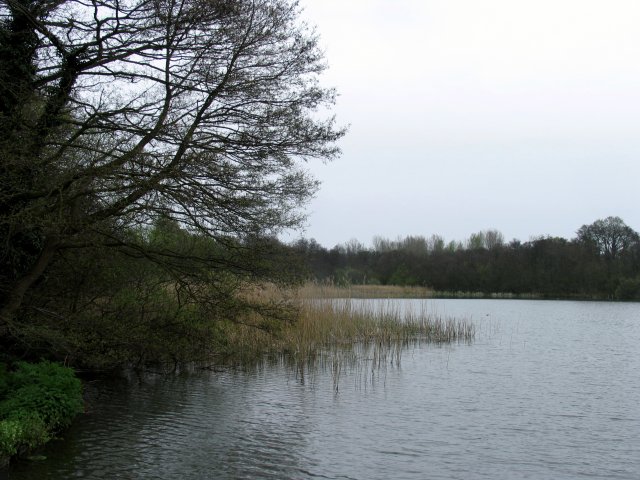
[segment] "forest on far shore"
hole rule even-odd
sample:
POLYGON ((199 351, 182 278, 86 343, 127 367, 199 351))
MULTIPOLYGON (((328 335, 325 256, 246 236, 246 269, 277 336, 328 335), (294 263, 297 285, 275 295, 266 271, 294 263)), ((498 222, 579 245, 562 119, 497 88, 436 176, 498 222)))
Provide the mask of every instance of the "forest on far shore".
POLYGON ((505 293, 519 295, 535 295, 546 297, 634 300, 640 298, 640 235, 618 217, 608 217, 580 227, 573 239, 543 236, 524 242, 517 240, 506 242, 498 230, 487 230, 473 234, 464 242, 447 242, 437 234, 430 237, 412 236, 391 240, 375 237, 371 248, 354 240, 327 250, 314 240, 302 239, 293 244, 294 250, 304 258, 314 280, 343 286, 356 284, 422 286, 429 287, 439 292, 505 293))

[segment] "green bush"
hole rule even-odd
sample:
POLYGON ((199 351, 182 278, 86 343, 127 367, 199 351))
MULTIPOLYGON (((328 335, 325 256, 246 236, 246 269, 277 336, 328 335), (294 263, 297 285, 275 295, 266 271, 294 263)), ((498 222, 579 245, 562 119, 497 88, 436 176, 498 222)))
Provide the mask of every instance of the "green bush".
POLYGON ((622 300, 636 300, 640 299, 640 278, 626 278, 621 280, 615 291, 615 295, 617 299, 622 300))
POLYGON ((50 440, 56 431, 69 425, 75 416, 82 411, 83 405, 80 382, 74 375, 73 370, 54 363, 44 361, 37 364, 18 362, 14 371, 8 373, 4 365, 0 367, 0 464, 21 451, 27 451, 50 440))
POLYGON ((0 458, 4 457, 8 459, 10 457, 17 454, 21 450, 28 451, 36 447, 45 443, 51 439, 51 433, 40 416, 35 413, 29 413, 21 412, 8 419, 0 421, 0 458))
MULTIPOLYGON (((17 453, 17 448, 20 443, 23 436, 23 428, 22 423, 18 420, 4 420, 0 422, 0 460, 4 458, 12 456, 17 453)), ((3 462, 0 462, 0 467, 1 467, 3 462)))

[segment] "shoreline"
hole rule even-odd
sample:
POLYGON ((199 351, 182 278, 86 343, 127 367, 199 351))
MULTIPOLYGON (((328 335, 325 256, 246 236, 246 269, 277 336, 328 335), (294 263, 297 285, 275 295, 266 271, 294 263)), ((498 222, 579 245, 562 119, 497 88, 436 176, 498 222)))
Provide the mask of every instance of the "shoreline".
POLYGON ((341 286, 310 283, 300 288, 300 295, 306 298, 341 298, 364 299, 502 299, 525 300, 556 300, 579 301, 636 302, 638 300, 624 300, 595 295, 579 294, 565 295, 533 292, 523 293, 501 292, 457 291, 438 291, 428 287, 391 285, 357 285, 341 286))

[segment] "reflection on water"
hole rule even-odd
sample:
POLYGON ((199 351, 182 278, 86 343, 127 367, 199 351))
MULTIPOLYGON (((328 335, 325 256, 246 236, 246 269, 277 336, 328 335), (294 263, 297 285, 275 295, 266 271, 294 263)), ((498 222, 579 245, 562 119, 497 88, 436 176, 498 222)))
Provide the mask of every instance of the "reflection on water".
MULTIPOLYGON (((640 304, 486 300, 428 300, 426 309, 441 315, 471 318, 476 326, 476 342, 443 346, 415 344, 406 348, 400 366, 387 360, 380 369, 372 368, 374 362, 327 364, 301 370, 279 363, 249 371, 199 372, 181 376, 133 378, 101 387, 91 411, 78 420, 62 441, 55 442, 46 450, 46 461, 16 463, 10 473, 11 480, 36 479, 238 479, 269 478, 402 479, 640 478, 640 304)), ((417 300, 400 302, 415 308, 417 300)))

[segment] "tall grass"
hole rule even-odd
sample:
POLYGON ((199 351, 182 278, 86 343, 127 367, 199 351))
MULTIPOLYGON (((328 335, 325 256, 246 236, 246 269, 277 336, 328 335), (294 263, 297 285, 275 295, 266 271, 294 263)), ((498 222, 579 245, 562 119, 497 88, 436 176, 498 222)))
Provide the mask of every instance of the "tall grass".
POLYGON ((228 353, 228 359, 241 363, 266 357, 282 359, 299 366, 311 363, 331 364, 337 374, 346 362, 356 362, 365 358, 375 364, 390 363, 400 364, 402 351, 412 343, 436 343, 471 342, 475 334, 474 325, 467 321, 433 316, 423 309, 419 311, 401 310, 398 303, 391 301, 374 305, 355 299, 331 299, 307 298, 303 295, 295 300, 298 309, 295 321, 285 324, 274 330, 259 328, 258 323, 249 321, 242 324, 229 325, 225 335, 231 348, 228 353))
POLYGON ((359 298, 363 299, 384 298, 430 298, 434 296, 434 292, 431 288, 416 286, 380 285, 356 285, 340 286, 330 283, 308 283, 299 290, 301 295, 308 298, 359 298))
POLYGON ((398 304, 391 301, 375 305, 352 299, 304 299, 302 303, 301 315, 298 322, 288 333, 287 343, 298 347, 338 345, 352 344, 358 342, 368 343, 381 341, 385 343, 418 339, 430 342, 443 342, 468 341, 473 338, 473 326, 467 322, 433 316, 424 311, 401 310, 398 304))

